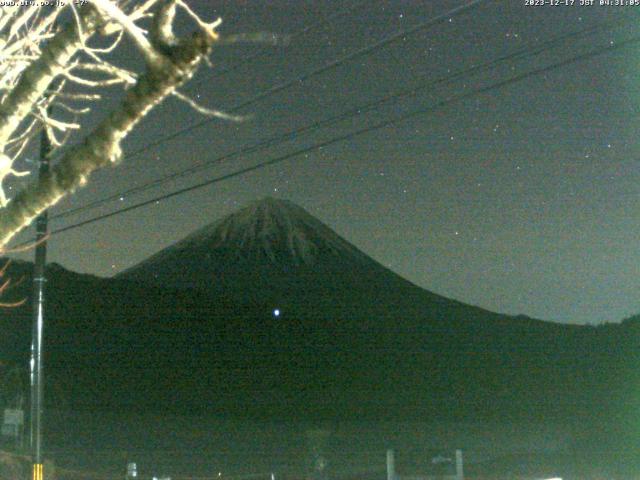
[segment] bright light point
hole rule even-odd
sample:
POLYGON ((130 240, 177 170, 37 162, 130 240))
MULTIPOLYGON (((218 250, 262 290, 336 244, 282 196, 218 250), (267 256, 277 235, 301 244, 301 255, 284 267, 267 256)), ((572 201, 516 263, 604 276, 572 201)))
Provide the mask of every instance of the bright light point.
POLYGON ((279 309, 274 309, 273 314, 275 317, 279 317, 281 312, 280 311, 279 309))

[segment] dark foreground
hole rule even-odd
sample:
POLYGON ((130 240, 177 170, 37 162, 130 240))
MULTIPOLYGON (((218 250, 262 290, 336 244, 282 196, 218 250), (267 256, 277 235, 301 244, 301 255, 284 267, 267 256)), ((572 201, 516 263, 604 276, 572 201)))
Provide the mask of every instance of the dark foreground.
MULTIPOLYGON (((637 443, 603 427, 596 431, 576 423, 510 423, 462 422, 458 423, 430 422, 273 422, 207 418, 202 416, 168 415, 71 414, 60 412, 48 412, 44 454, 50 465, 55 465, 56 478, 124 478, 127 462, 136 462, 140 479, 149 480, 153 477, 190 478, 250 478, 270 480, 272 474, 277 478, 318 478, 314 465, 324 462, 323 478, 371 480, 386 479, 386 451, 391 448, 395 452, 397 473, 402 476, 431 475, 453 471, 452 467, 433 462, 436 457, 452 457, 456 448, 463 450, 465 478, 502 479, 627 479, 640 478, 640 451, 637 443)), ((10 480, 22 470, 22 460, 11 455, 2 455, 0 478, 10 480)), ((4 451, 16 451, 5 443, 4 451)))

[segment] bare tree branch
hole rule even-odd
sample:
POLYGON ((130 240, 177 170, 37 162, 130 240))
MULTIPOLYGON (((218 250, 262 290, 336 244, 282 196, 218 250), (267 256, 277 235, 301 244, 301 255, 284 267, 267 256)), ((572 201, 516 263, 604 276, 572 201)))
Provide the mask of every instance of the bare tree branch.
MULTIPOLYGON (((23 119, 32 111, 33 107, 42 97, 55 77, 63 73, 67 64, 82 46, 77 25, 71 22, 47 44, 41 56, 24 71, 15 87, 0 105, 0 149, 4 146, 9 138, 18 128, 23 119)), ((84 8, 81 14, 84 25, 85 32, 90 31, 96 28, 100 19, 99 15, 91 8, 84 8)))
POLYGON ((113 2, 109 0, 91 0, 94 5, 115 21, 121 25, 124 31, 133 41, 144 57, 147 63, 154 64, 161 62, 161 58, 146 37, 144 31, 138 27, 132 19, 126 14, 113 2))
POLYGON ((148 62, 146 71, 136 82, 126 95, 120 108, 114 111, 92 132, 88 134, 83 142, 65 152, 49 174, 31 183, 16 195, 6 207, 0 210, 0 248, 6 245, 12 237, 44 210, 54 205, 62 198, 87 182, 90 174, 97 169, 118 161, 121 156, 121 142, 138 122, 152 109, 192 76, 199 64, 208 54, 213 43, 217 38, 212 25, 202 23, 207 27, 198 31, 190 38, 181 41, 169 51, 157 52, 153 62, 148 62))
POLYGON ((204 107, 199 104, 194 100, 182 93, 175 90, 172 95, 188 104, 192 108, 199 113, 203 115, 215 117, 230 121, 237 122, 245 121, 247 117, 238 115, 229 114, 219 110, 211 109, 204 107))

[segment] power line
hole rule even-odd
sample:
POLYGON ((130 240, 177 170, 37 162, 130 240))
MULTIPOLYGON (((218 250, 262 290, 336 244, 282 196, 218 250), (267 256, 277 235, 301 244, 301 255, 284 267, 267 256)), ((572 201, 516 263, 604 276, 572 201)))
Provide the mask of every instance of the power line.
MULTIPOLYGON (((465 4, 454 8, 445 13, 425 22, 420 23, 408 29, 399 31, 372 44, 335 60, 293 79, 282 83, 259 93, 251 98, 226 110, 230 114, 297 84, 302 83, 308 79, 326 72, 336 67, 372 52, 405 37, 472 10, 484 2, 493 0, 473 0, 465 4)), ((126 158, 131 159, 151 149, 217 120, 216 118, 209 118, 165 136, 142 147, 126 155, 126 158)), ((67 211, 50 218, 59 218, 72 212, 67 211)))
MULTIPOLYGON (((291 80, 279 84, 257 94, 253 97, 226 110, 229 113, 233 113, 266 98, 323 73, 350 61, 366 55, 409 35, 414 34, 459 15, 469 12, 483 3, 492 0, 473 0, 463 5, 455 8, 432 19, 386 37, 378 41, 312 70, 291 80)), ((217 121, 217 118, 209 118, 165 136, 138 149, 127 155, 127 158, 135 157, 148 150, 210 123, 217 121)))
POLYGON ((176 179, 184 177, 219 164, 231 158, 263 150, 288 141, 303 133, 308 133, 343 120, 363 114, 392 101, 396 101, 416 95, 427 88, 475 74, 490 69, 510 60, 519 60, 540 54, 556 47, 559 42, 585 36, 601 30, 605 30, 632 21, 625 18, 623 21, 609 22, 585 28, 579 31, 563 34, 537 44, 527 46, 483 64, 464 69, 447 76, 425 83, 419 84, 356 107, 352 109, 286 132, 272 136, 253 144, 179 171, 161 177, 146 183, 92 202, 85 205, 69 209, 51 217, 53 219, 58 219, 92 209, 126 196, 145 191, 176 179))
POLYGON ((528 45, 511 53, 482 64, 464 69, 442 78, 397 92, 302 127, 269 137, 258 142, 207 161, 201 162, 188 168, 161 177, 141 185, 136 186, 124 191, 113 194, 85 205, 69 209, 51 217, 53 219, 58 219, 92 209, 126 196, 145 191, 176 179, 181 178, 211 167, 231 158, 263 150, 290 140, 303 133, 309 133, 335 123, 370 111, 389 102, 416 95, 427 88, 475 74, 499 65, 507 60, 521 60, 525 58, 538 55, 556 47, 558 43, 570 39, 580 38, 598 31, 609 29, 631 21, 631 19, 624 19, 623 21, 609 22, 585 28, 581 30, 560 35, 535 45, 528 45))
POLYGON ((367 127, 282 155, 191 186, 176 190, 121 209, 54 230, 51 235, 58 234, 90 224, 158 202, 217 183, 282 162, 291 158, 335 144, 433 111, 459 101, 503 87, 568 65, 614 51, 640 42, 640 35, 615 44, 604 47, 557 62, 548 66, 536 69, 517 75, 506 80, 459 95, 450 97, 426 108, 409 112, 392 119, 383 121, 367 127))

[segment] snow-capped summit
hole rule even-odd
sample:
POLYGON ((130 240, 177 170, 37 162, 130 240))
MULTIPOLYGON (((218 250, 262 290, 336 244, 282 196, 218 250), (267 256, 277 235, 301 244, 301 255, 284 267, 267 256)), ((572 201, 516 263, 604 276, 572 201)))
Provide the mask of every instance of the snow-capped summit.
POLYGON ((214 278, 220 280, 233 276, 258 276, 262 278, 277 274, 331 272, 335 274, 346 273, 350 275, 355 270, 385 269, 301 207, 289 201, 267 197, 206 226, 119 275, 120 278, 146 281, 155 279, 167 284, 202 284, 214 278))
POLYGON ((233 250, 238 258, 266 261, 277 264, 313 265, 322 255, 354 257, 363 257, 362 253, 331 230, 301 207, 289 201, 266 197, 196 232, 177 244, 174 248, 206 248, 210 250, 233 250))

